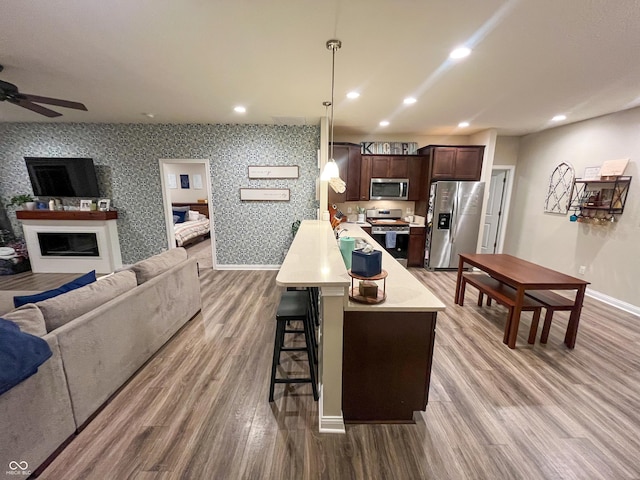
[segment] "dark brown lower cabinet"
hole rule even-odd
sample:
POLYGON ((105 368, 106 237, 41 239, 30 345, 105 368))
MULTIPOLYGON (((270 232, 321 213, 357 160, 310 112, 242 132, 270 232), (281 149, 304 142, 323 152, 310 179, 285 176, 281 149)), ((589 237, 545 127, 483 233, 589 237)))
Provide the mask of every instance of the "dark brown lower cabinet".
POLYGON ((426 409, 429 390, 436 322, 436 312, 390 312, 346 311, 344 321, 343 366, 343 386, 342 409, 345 423, 412 423, 414 412, 426 409))

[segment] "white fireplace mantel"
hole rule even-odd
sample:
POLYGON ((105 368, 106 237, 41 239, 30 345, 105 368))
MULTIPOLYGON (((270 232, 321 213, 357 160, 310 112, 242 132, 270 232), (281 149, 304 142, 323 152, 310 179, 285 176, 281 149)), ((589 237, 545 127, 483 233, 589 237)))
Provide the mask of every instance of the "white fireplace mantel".
POLYGON ((17 218, 22 222, 24 234, 33 273, 83 273, 95 269, 97 273, 109 273, 121 267, 122 263, 117 226, 117 212, 43 211, 34 210, 30 211, 17 211, 17 218), (98 256, 48 255, 42 255, 39 242, 38 233, 90 233, 96 235, 98 250, 98 256))

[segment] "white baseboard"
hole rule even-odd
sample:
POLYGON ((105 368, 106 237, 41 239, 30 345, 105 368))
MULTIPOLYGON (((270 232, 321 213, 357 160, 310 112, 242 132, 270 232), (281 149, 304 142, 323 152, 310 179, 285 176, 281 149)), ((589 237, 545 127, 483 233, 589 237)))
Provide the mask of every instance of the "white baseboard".
POLYGON ((585 295, 617 308, 624 311, 640 317, 640 307, 627 303, 623 301, 602 293, 587 288, 585 295))
POLYGON ((323 415, 323 403, 322 386, 320 386, 319 398, 318 402, 319 424, 319 432, 322 433, 347 434, 346 433, 343 416, 327 416, 323 415))
POLYGON ((217 264, 213 269, 220 270, 279 270, 282 265, 254 265, 236 264, 238 265, 230 264, 217 264))

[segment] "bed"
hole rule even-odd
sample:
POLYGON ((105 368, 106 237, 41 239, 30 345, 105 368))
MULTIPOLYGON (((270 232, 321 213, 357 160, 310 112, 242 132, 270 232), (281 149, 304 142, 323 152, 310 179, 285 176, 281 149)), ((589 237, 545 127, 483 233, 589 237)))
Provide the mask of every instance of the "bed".
POLYGON ((203 204, 172 203, 174 217, 174 221, 176 216, 180 217, 174 225, 174 232, 176 244, 179 247, 187 246, 210 236, 210 221, 208 217, 208 204, 203 204), (184 216, 179 214, 184 212, 184 216))

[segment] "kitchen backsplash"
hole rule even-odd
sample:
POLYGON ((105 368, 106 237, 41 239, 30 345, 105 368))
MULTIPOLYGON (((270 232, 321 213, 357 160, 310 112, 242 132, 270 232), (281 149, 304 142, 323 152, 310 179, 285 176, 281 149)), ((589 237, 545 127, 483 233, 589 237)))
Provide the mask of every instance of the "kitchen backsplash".
POLYGON ((337 205, 338 209, 342 211, 343 214, 347 215, 348 221, 356 221, 357 217, 357 206, 367 209, 401 209, 403 213, 402 216, 414 215, 415 211, 415 202, 411 201, 386 201, 370 201, 350 202, 338 203, 337 205), (348 212, 350 208, 352 212, 348 212))

